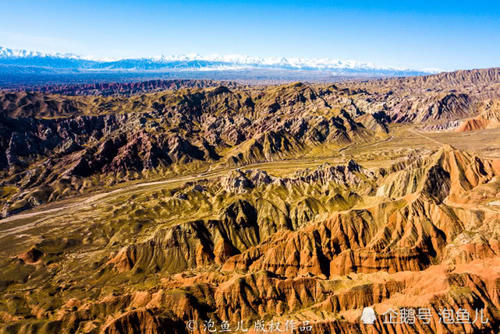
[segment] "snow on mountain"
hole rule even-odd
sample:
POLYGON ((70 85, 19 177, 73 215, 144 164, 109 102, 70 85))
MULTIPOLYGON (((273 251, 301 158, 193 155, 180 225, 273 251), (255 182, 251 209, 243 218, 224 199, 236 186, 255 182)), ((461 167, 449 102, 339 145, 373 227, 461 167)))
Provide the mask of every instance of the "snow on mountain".
POLYGON ((0 65, 31 67, 41 67, 45 69, 55 68, 59 71, 66 69, 74 71, 151 71, 215 71, 267 69, 315 71, 330 71, 342 73, 374 73, 392 75, 417 74, 429 73, 425 71, 420 71, 387 67, 379 67, 370 63, 362 63, 351 60, 346 61, 327 58, 320 58, 314 59, 293 57, 289 58, 281 57, 254 57, 242 55, 219 55, 203 56, 195 54, 166 56, 146 58, 102 59, 78 56, 73 54, 51 53, 46 53, 34 51, 18 50, 0 47, 0 65))
POLYGON ((0 46, 0 58, 24 58, 47 57, 62 58, 79 59, 83 59, 83 58, 73 54, 69 53, 43 53, 43 52, 27 50, 11 49, 0 46))
POLYGON ((401 71, 406 70, 390 67, 378 67, 370 63, 363 63, 352 60, 345 61, 336 59, 326 58, 315 58, 317 59, 290 57, 292 58, 278 57, 254 57, 243 55, 218 55, 202 56, 195 53, 190 55, 178 55, 144 58, 151 60, 165 63, 179 61, 197 61, 216 62, 239 65, 246 65, 250 67, 270 67, 272 66, 277 67, 301 69, 317 69, 321 70, 328 69, 339 69, 343 68, 354 69, 381 69, 401 71))

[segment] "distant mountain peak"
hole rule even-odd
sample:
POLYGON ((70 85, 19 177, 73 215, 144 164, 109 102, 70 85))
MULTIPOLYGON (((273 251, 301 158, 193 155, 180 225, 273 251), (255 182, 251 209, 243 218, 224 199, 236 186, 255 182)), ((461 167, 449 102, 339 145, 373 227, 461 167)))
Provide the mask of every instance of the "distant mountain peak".
MULTIPOLYGON (((93 70, 150 70, 173 69, 204 70, 217 70, 270 69, 316 71, 359 71, 363 72, 377 71, 409 73, 428 73, 430 72, 390 67, 382 67, 369 63, 364 63, 351 60, 343 60, 328 58, 273 57, 255 57, 244 55, 215 55, 203 56, 198 54, 161 56, 157 57, 135 58, 103 59, 88 57, 84 57, 70 53, 47 53, 35 51, 12 49, 0 46, 0 63, 4 60, 17 60, 24 64, 31 59, 43 58, 57 60, 79 60, 89 62, 93 70)), ((72 65, 78 67, 78 63, 72 65)))
POLYGON ((0 47, 0 87, 4 88, 51 83, 60 83, 120 81, 154 79, 191 79, 234 80, 250 82, 283 82, 287 81, 332 82, 342 80, 418 76, 436 73, 432 71, 404 69, 392 67, 383 67, 351 60, 342 60, 330 58, 268 57, 259 57, 233 54, 227 55, 201 55, 197 54, 177 55, 163 55, 155 57, 106 59, 77 55, 70 53, 48 53, 36 51, 19 50, 0 47))
POLYGON ((0 58, 26 58, 45 57, 64 58, 79 59, 83 58, 75 54, 67 53, 46 53, 38 51, 27 50, 19 49, 12 49, 0 46, 0 58))

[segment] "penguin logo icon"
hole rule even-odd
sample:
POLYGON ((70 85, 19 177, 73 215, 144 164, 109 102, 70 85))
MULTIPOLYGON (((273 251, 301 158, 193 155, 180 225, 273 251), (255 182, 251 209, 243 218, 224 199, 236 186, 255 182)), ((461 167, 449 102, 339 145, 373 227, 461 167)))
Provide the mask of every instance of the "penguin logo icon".
POLYGON ((363 310, 361 318, 361 322, 364 324, 374 324, 376 320, 376 315, 374 309, 371 307, 365 307, 363 310))

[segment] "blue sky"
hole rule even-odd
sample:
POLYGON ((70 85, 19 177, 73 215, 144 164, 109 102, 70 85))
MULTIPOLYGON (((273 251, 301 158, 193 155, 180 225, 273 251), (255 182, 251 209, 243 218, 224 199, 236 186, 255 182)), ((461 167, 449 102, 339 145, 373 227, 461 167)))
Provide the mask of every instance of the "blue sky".
POLYGON ((500 66, 500 1, 323 1, 152 1, 111 1, 49 1, 1 0, 0 22, 0 46, 50 52, 67 52, 96 57, 139 57, 196 53, 203 55, 224 54, 240 54, 265 57, 288 57, 329 58, 370 62, 378 65, 418 69, 435 68, 446 70, 500 66))

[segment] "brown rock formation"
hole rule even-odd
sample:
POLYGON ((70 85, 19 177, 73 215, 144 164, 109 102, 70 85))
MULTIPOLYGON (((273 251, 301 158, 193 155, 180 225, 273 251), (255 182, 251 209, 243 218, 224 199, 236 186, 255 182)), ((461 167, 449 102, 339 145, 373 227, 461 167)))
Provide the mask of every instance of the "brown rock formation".
MULTIPOLYGON (((500 160, 496 159, 495 143, 473 135, 485 129, 463 134, 448 132, 427 136, 421 128, 443 129, 475 117, 492 120, 496 109, 498 68, 422 77, 323 85, 294 84, 252 87, 230 85, 199 88, 188 83, 189 88, 159 91, 171 83, 157 82, 139 84, 57 88, 68 92, 111 96, 63 96, 21 92, 0 94, 0 198, 6 218, 0 222, 0 333, 206 333, 211 323, 220 331, 223 326, 250 328, 248 333, 259 333, 259 323, 289 333, 496 333, 500 325, 500 228, 500 160), (386 323, 384 313, 391 310, 403 315, 408 310, 429 310, 428 318, 386 323), (443 310, 453 310, 455 319, 468 313, 471 321, 451 324, 443 321, 443 310), (465 137, 466 147, 480 147, 475 153, 439 143, 465 137), (371 307, 376 315, 373 325, 359 321, 364 308, 371 307)), ((487 129, 487 135, 495 138, 496 129, 487 129)))

